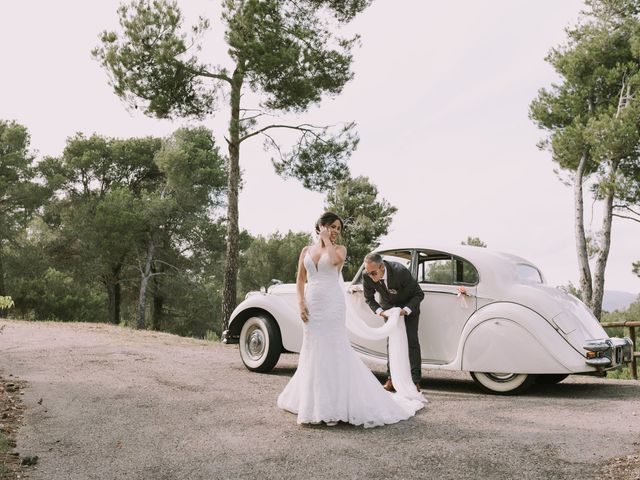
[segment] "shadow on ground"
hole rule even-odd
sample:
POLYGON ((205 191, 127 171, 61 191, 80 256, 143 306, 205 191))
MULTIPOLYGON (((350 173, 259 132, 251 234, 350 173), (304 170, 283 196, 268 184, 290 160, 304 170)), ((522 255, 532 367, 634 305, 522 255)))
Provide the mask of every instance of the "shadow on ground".
MULTIPOLYGON (((638 386, 634 383, 625 384, 609 382, 603 379, 594 384, 593 377, 585 376, 568 377, 573 381, 566 381, 551 385, 534 384, 530 389, 520 396, 566 399, 575 398, 607 400, 636 400, 638 386), (577 383, 583 378, 586 383, 577 383), (615 384, 617 388, 610 388, 615 384)), ((421 384, 421 389, 443 393, 468 394, 484 394, 467 373, 459 372, 467 378, 444 378, 430 376, 427 370, 424 374, 421 384)), ((256 375, 268 375, 282 377, 292 377, 297 367, 290 365, 279 366, 267 374, 256 373, 256 375)), ((386 374, 382 372, 372 371, 382 384, 386 379, 386 374)))

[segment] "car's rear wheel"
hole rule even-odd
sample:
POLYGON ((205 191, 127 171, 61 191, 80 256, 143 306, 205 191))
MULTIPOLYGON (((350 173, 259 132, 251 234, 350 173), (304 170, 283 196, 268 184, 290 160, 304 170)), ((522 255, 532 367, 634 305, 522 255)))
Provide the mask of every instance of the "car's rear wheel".
POLYGON ((239 344, 240 354, 243 362, 248 369, 252 371, 264 373, 272 370, 278 362, 282 349, 282 344, 280 330, 274 319, 269 315, 265 313, 252 316, 246 320, 241 329, 239 344))
POLYGON ((562 381, 567 378, 570 374, 538 374, 536 380, 536 384, 546 385, 550 385, 558 383, 562 381))
POLYGON ((493 394, 511 395, 521 393, 527 390, 535 381, 536 375, 528 374, 524 374, 488 372, 471 372, 471 376, 478 386, 485 392, 493 394))

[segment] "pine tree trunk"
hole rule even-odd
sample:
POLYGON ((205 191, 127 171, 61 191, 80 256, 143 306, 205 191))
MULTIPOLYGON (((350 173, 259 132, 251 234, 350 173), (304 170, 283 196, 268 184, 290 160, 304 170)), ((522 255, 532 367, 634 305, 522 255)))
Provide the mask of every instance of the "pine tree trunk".
POLYGON ((120 323, 120 314, 121 294, 120 279, 119 277, 121 269, 121 264, 111 266, 110 274, 105 277, 104 281, 107 293, 108 322, 116 325, 120 323))
POLYGON ((587 305, 591 305, 592 293, 592 280, 588 254, 586 237, 584 227, 584 209, 583 186, 584 172, 587 161, 586 154, 582 156, 574 177, 574 204, 575 236, 579 270, 580 274, 579 281, 579 288, 582 300, 587 305))
POLYGON ((239 217, 238 210, 238 199, 240 176, 239 162, 240 146, 240 108, 241 90, 244 72, 239 64, 234 73, 231 91, 231 118, 229 130, 228 148, 229 156, 228 191, 226 251, 223 282, 222 314, 222 330, 226 330, 231 313, 235 309, 236 303, 237 278, 238 270, 239 217))
POLYGON ((115 320, 116 318, 116 299, 115 286, 111 279, 105 279, 105 285, 107 292, 107 316, 108 314, 107 322, 114 324, 120 323, 115 320))
MULTIPOLYGON (((604 212, 600 236, 601 234, 599 249, 596 261, 593 283, 593 295, 589 305, 595 317, 600 320, 602 312, 602 304, 604 292, 605 277, 605 273, 611 242, 611 236, 613 213, 613 205, 616 194, 616 178, 619 161, 615 159, 610 159, 606 164, 608 171, 608 177, 605 181, 604 212)), ((620 118, 621 114, 629 105, 632 98, 631 91, 631 85, 623 80, 616 114, 615 118, 620 118)))
MULTIPOLYGON (((160 288, 158 280, 157 281, 157 275, 152 277, 153 288, 152 289, 152 300, 151 323, 151 328, 156 331, 160 330, 161 324, 161 317, 164 299, 160 292, 160 288)), ((154 273, 158 273, 155 270, 154 273)))
POLYGON ((1 242, 0 245, 0 296, 6 296, 5 278, 4 267, 4 261, 1 242))
MULTIPOLYGON (((4 277, 4 268, 3 259, 2 246, 0 242, 0 296, 6 296, 6 293, 4 277)), ((6 318, 7 313, 8 309, 0 308, 0 318, 6 318)))
MULTIPOLYGON (((604 207, 604 213, 601 232, 601 238, 600 247, 596 261, 594 278, 593 280, 594 288, 592 297, 590 307, 595 317, 601 319, 605 279, 605 271, 611 244, 611 234, 613 214, 613 205, 615 194, 615 189, 613 183, 607 186, 604 207)), ((615 167, 612 167, 611 174, 611 179, 615 178, 615 167)))
POLYGON ((146 311, 146 300, 149 280, 152 275, 152 267, 155 250, 155 242, 152 236, 149 241, 146 259, 144 268, 142 272, 142 275, 139 294, 137 329, 145 329, 146 311))
POLYGON ((114 286, 114 305, 115 303, 113 323, 116 325, 119 325, 121 320, 121 286, 119 276, 114 286))

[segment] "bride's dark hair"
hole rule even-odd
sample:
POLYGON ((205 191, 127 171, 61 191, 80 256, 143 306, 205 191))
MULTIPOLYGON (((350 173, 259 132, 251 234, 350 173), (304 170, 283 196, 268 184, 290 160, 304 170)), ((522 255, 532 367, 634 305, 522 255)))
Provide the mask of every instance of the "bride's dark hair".
POLYGON ((316 223, 315 228, 316 233, 320 233, 320 226, 325 226, 333 224, 337 219, 341 225, 341 229, 344 230, 344 223, 342 219, 336 214, 331 212, 324 212, 321 216, 316 223))

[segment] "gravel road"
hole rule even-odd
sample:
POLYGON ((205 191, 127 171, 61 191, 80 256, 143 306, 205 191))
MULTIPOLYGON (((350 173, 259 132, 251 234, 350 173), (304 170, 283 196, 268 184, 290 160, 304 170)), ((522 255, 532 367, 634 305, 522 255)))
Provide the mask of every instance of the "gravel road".
MULTIPOLYGON (((99 324, 76 324, 0 321, 0 374, 27 382, 23 394, 24 423, 17 436, 17 450, 23 455, 38 455, 38 464, 28 469, 28 477, 35 480, 106 479, 207 479, 248 478, 271 479, 480 479, 570 479, 612 475, 629 459, 640 450, 640 383, 633 381, 610 381, 582 376, 572 377, 557 385, 536 388, 526 395, 511 398, 481 394, 466 373, 424 371, 423 387, 431 403, 414 418, 398 424, 367 430, 342 424, 335 427, 304 427, 296 425, 294 416, 276 408, 276 397, 296 369, 297 355, 284 355, 272 374, 253 374, 243 367, 236 346, 228 346, 153 332, 139 331, 99 324)), ((626 478, 636 478, 640 471, 627 463, 626 478)), ((383 370, 376 366, 373 371, 382 379, 383 370)))

